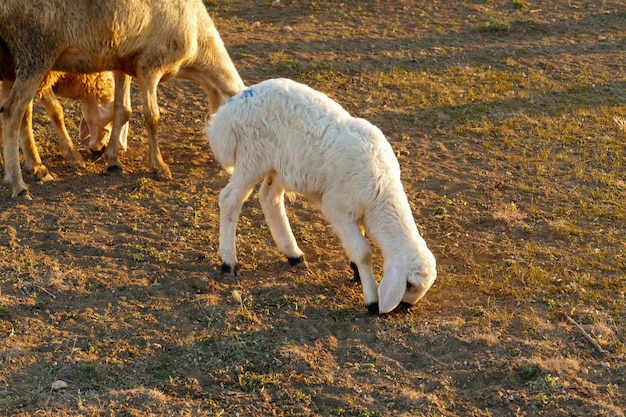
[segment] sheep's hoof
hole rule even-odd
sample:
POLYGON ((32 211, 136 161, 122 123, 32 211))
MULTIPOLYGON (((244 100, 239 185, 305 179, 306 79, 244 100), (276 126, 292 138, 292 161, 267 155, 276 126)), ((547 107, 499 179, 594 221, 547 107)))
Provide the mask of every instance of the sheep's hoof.
POLYGON ((13 198, 17 197, 22 198, 25 200, 32 200, 32 197, 28 190, 29 189, 23 189, 14 195, 13 194, 13 198))
POLYGON ((24 166, 24 172, 31 175, 39 181, 44 182, 53 181, 54 179, 48 170, 43 164, 40 164, 32 167, 24 166))
POLYGON ((80 161, 75 161, 69 162, 69 166, 74 169, 78 170, 82 170, 86 169, 86 164, 82 160, 80 161))
POLYGON ((230 264, 223 263, 221 267, 221 272, 223 277, 239 277, 240 275, 238 268, 239 270, 239 266, 240 265, 236 264, 234 266, 228 265, 230 264))
POLYGON ((308 269, 308 264, 306 261, 304 255, 297 257, 287 257, 287 258, 289 265, 296 267, 298 269, 308 269))
POLYGON ((103 149, 97 150, 90 149, 92 155, 96 157, 99 157, 103 155, 106 149, 106 147, 101 148, 103 149))
POLYGON ((374 302, 376 303, 373 303, 366 305, 368 312, 370 316, 375 317, 380 316, 379 306, 378 302, 374 302))
POLYGON ((354 275, 353 274, 352 280, 357 283, 360 283, 361 281, 361 280, 357 265, 353 262, 350 262, 350 266, 353 271, 354 275))
POLYGON ((123 172, 122 168, 118 165, 113 165, 106 168, 108 169, 106 171, 107 175, 114 175, 118 176, 123 174, 123 172))
POLYGON ((164 166, 159 167, 155 172, 156 179, 163 181, 164 180, 170 180, 172 179, 172 175, 170 170, 168 166, 164 164, 164 166))
POLYGON ((44 169, 45 171, 37 173, 36 177, 39 181, 44 182, 54 181, 54 178, 46 168, 44 166, 44 169))
POLYGON ((86 165, 80 154, 76 153, 73 153, 71 157, 67 158, 66 159, 71 167, 75 169, 85 169, 86 165))

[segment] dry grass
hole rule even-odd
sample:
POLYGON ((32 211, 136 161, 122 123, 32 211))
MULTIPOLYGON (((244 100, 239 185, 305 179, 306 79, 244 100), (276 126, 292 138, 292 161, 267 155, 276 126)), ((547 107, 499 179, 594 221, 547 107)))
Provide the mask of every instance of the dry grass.
MULTIPOLYGON (((350 273, 343 251, 319 213, 300 199, 288 206, 294 231, 313 266, 309 272, 293 271, 283 265, 255 200, 247 204, 240 223, 238 245, 245 275, 240 281, 222 280, 217 272, 217 195, 227 179, 213 162, 202 132, 203 94, 185 84, 163 86, 164 132, 175 139, 162 145, 176 176, 170 184, 147 177, 142 123, 135 122, 125 178, 100 177, 102 161, 96 161, 79 175, 64 168, 53 145, 43 145, 42 156, 61 178, 53 184, 36 187, 34 203, 3 201, 0 218, 0 409, 12 415, 262 415, 415 416, 578 415, 624 416, 626 367, 626 74, 623 70, 624 12, 621 2, 520 1, 397 3, 312 1, 271 3, 206 1, 233 57, 248 84, 280 75, 305 82, 329 94, 356 115, 370 119, 389 136, 402 167, 406 190, 421 231, 438 259, 439 279, 420 304, 375 321, 365 316, 359 287, 345 279, 350 273), (607 351, 602 356, 564 319, 570 315, 607 351), (69 390, 54 392, 49 389, 56 378, 70 382, 69 390)), ((38 126, 37 137, 51 132, 38 126)), ((67 102, 70 115, 79 110, 67 102)))

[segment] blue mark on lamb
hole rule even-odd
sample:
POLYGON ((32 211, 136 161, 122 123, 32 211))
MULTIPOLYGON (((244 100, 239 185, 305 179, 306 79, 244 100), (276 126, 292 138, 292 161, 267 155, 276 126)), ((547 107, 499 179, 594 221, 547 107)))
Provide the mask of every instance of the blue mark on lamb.
POLYGON ((244 99, 249 98, 254 96, 253 89, 254 88, 250 87, 246 89, 240 92, 240 93, 228 100, 229 102, 232 101, 236 99, 244 99))

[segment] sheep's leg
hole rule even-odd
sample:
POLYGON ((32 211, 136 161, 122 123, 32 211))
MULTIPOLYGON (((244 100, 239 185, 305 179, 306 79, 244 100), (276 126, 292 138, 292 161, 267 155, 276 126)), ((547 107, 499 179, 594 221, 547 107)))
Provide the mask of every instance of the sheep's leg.
POLYGON ((122 172, 121 163, 119 159, 119 149, 120 143, 124 149, 128 130, 128 125, 132 112, 130 100, 130 93, 131 77, 117 70, 114 74, 115 91, 114 96, 114 117, 112 130, 109 142, 106 148, 105 155, 107 162, 107 172, 111 173, 116 172, 122 172))
POLYGON ((59 101, 50 88, 46 88, 40 93, 42 101, 58 135, 58 143, 62 157, 74 168, 85 168, 85 163, 81 155, 74 147, 74 145, 66 129, 64 120, 63 109, 59 101))
POLYGON ((206 89, 207 94, 209 98, 209 110, 210 114, 215 114, 220 106, 226 101, 218 91, 213 88, 209 89, 206 89))
POLYGON ((39 180, 44 181, 49 181, 53 179, 48 170, 43 164, 39 155, 37 149, 34 139, 32 127, 32 99, 26 109, 23 122, 20 126, 19 134, 20 136, 20 142, 24 158, 24 171, 32 175, 39 180))
POLYGON ((267 175, 264 180, 259 191, 259 200, 267 223, 270 229, 273 238, 281 252, 287 256, 289 264, 304 269, 308 267, 304 254, 298 246, 288 220, 284 204, 285 188, 270 175, 267 175))
MULTIPOLYGON (((221 89, 210 87, 206 87, 204 88, 207 93, 209 100, 209 108, 210 114, 214 114, 223 104, 227 102, 229 98, 237 94, 244 89, 243 83, 239 79, 237 83, 234 79, 232 82, 234 84, 226 84, 222 83, 221 89)), ((201 85, 205 84, 205 81, 202 81, 201 85)))
MULTIPOLYGON (((4 112, 4 107, 3 107, 13 83, 9 81, 5 80, 0 80, 0 112, 4 112)), ((2 124, 0 124, 0 149, 3 149, 2 130, 2 124)))
POLYGON ((10 187, 12 193, 12 197, 23 196, 29 199, 28 188, 24 182, 21 171, 19 159, 19 130, 22 119, 23 112, 18 110, 9 113, 8 107, 3 106, 2 114, 0 114, 0 124, 2 129, 3 145, 3 154, 5 174, 4 180, 10 187), (13 115, 17 112, 17 116, 13 115))
POLYGON ((150 168, 154 171, 157 178, 163 180, 172 178, 170 170, 163 160, 160 151, 158 141, 158 126, 160 115, 157 98, 157 86, 161 76, 155 73, 146 72, 142 75, 138 74, 137 78, 144 108, 144 117, 149 140, 150 164, 150 168))
POLYGON ((30 102, 35 95, 40 83, 43 78, 43 74, 39 77, 32 77, 27 83, 16 81, 12 83, 5 81, 3 83, 3 95, 2 106, 0 109, 0 129, 2 129, 3 147, 3 154, 5 174, 4 181, 9 185, 12 192, 12 197, 23 196, 28 199, 30 198, 26 184, 24 183, 20 167, 19 157, 20 137, 20 128, 30 102))
POLYGON ((228 101, 228 99, 237 94, 245 88, 245 86, 216 31, 215 36, 209 48, 215 58, 210 66, 199 71, 195 70, 187 70, 184 77, 197 82, 208 95, 210 115, 216 113, 219 107, 228 101))
POLYGON ((236 228, 243 204, 248 198, 256 181, 251 181, 241 177, 236 177, 236 171, 229 183, 220 193, 219 198, 220 220, 220 226, 219 257, 222 262, 221 271, 224 276, 239 276, 236 248, 236 228))
POLYGON ((377 288, 377 284, 373 274, 371 263, 371 249, 367 241, 361 232, 360 226, 354 220, 342 215, 324 213, 330 222, 347 252, 352 263, 356 266, 362 285, 365 304, 370 315, 378 315, 379 313, 377 288))

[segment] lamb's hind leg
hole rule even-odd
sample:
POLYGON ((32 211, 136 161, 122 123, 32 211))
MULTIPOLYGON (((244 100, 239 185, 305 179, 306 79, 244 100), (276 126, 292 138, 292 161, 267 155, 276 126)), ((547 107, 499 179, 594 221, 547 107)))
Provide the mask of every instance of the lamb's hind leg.
POLYGON ((284 187, 275 180, 271 175, 267 175, 264 180, 259 191, 259 200, 267 223, 270 229, 273 238, 281 252, 287 256, 289 264, 304 269, 308 267, 304 254, 297 244, 288 220, 284 204, 284 197, 285 191, 284 187))
POLYGON ((236 228, 243 204, 247 199, 257 181, 244 178, 243 176, 237 176, 237 169, 228 184, 220 193, 219 198, 220 220, 220 228, 219 257, 222 262, 221 271, 224 276, 238 276, 238 265, 236 249, 236 228))

